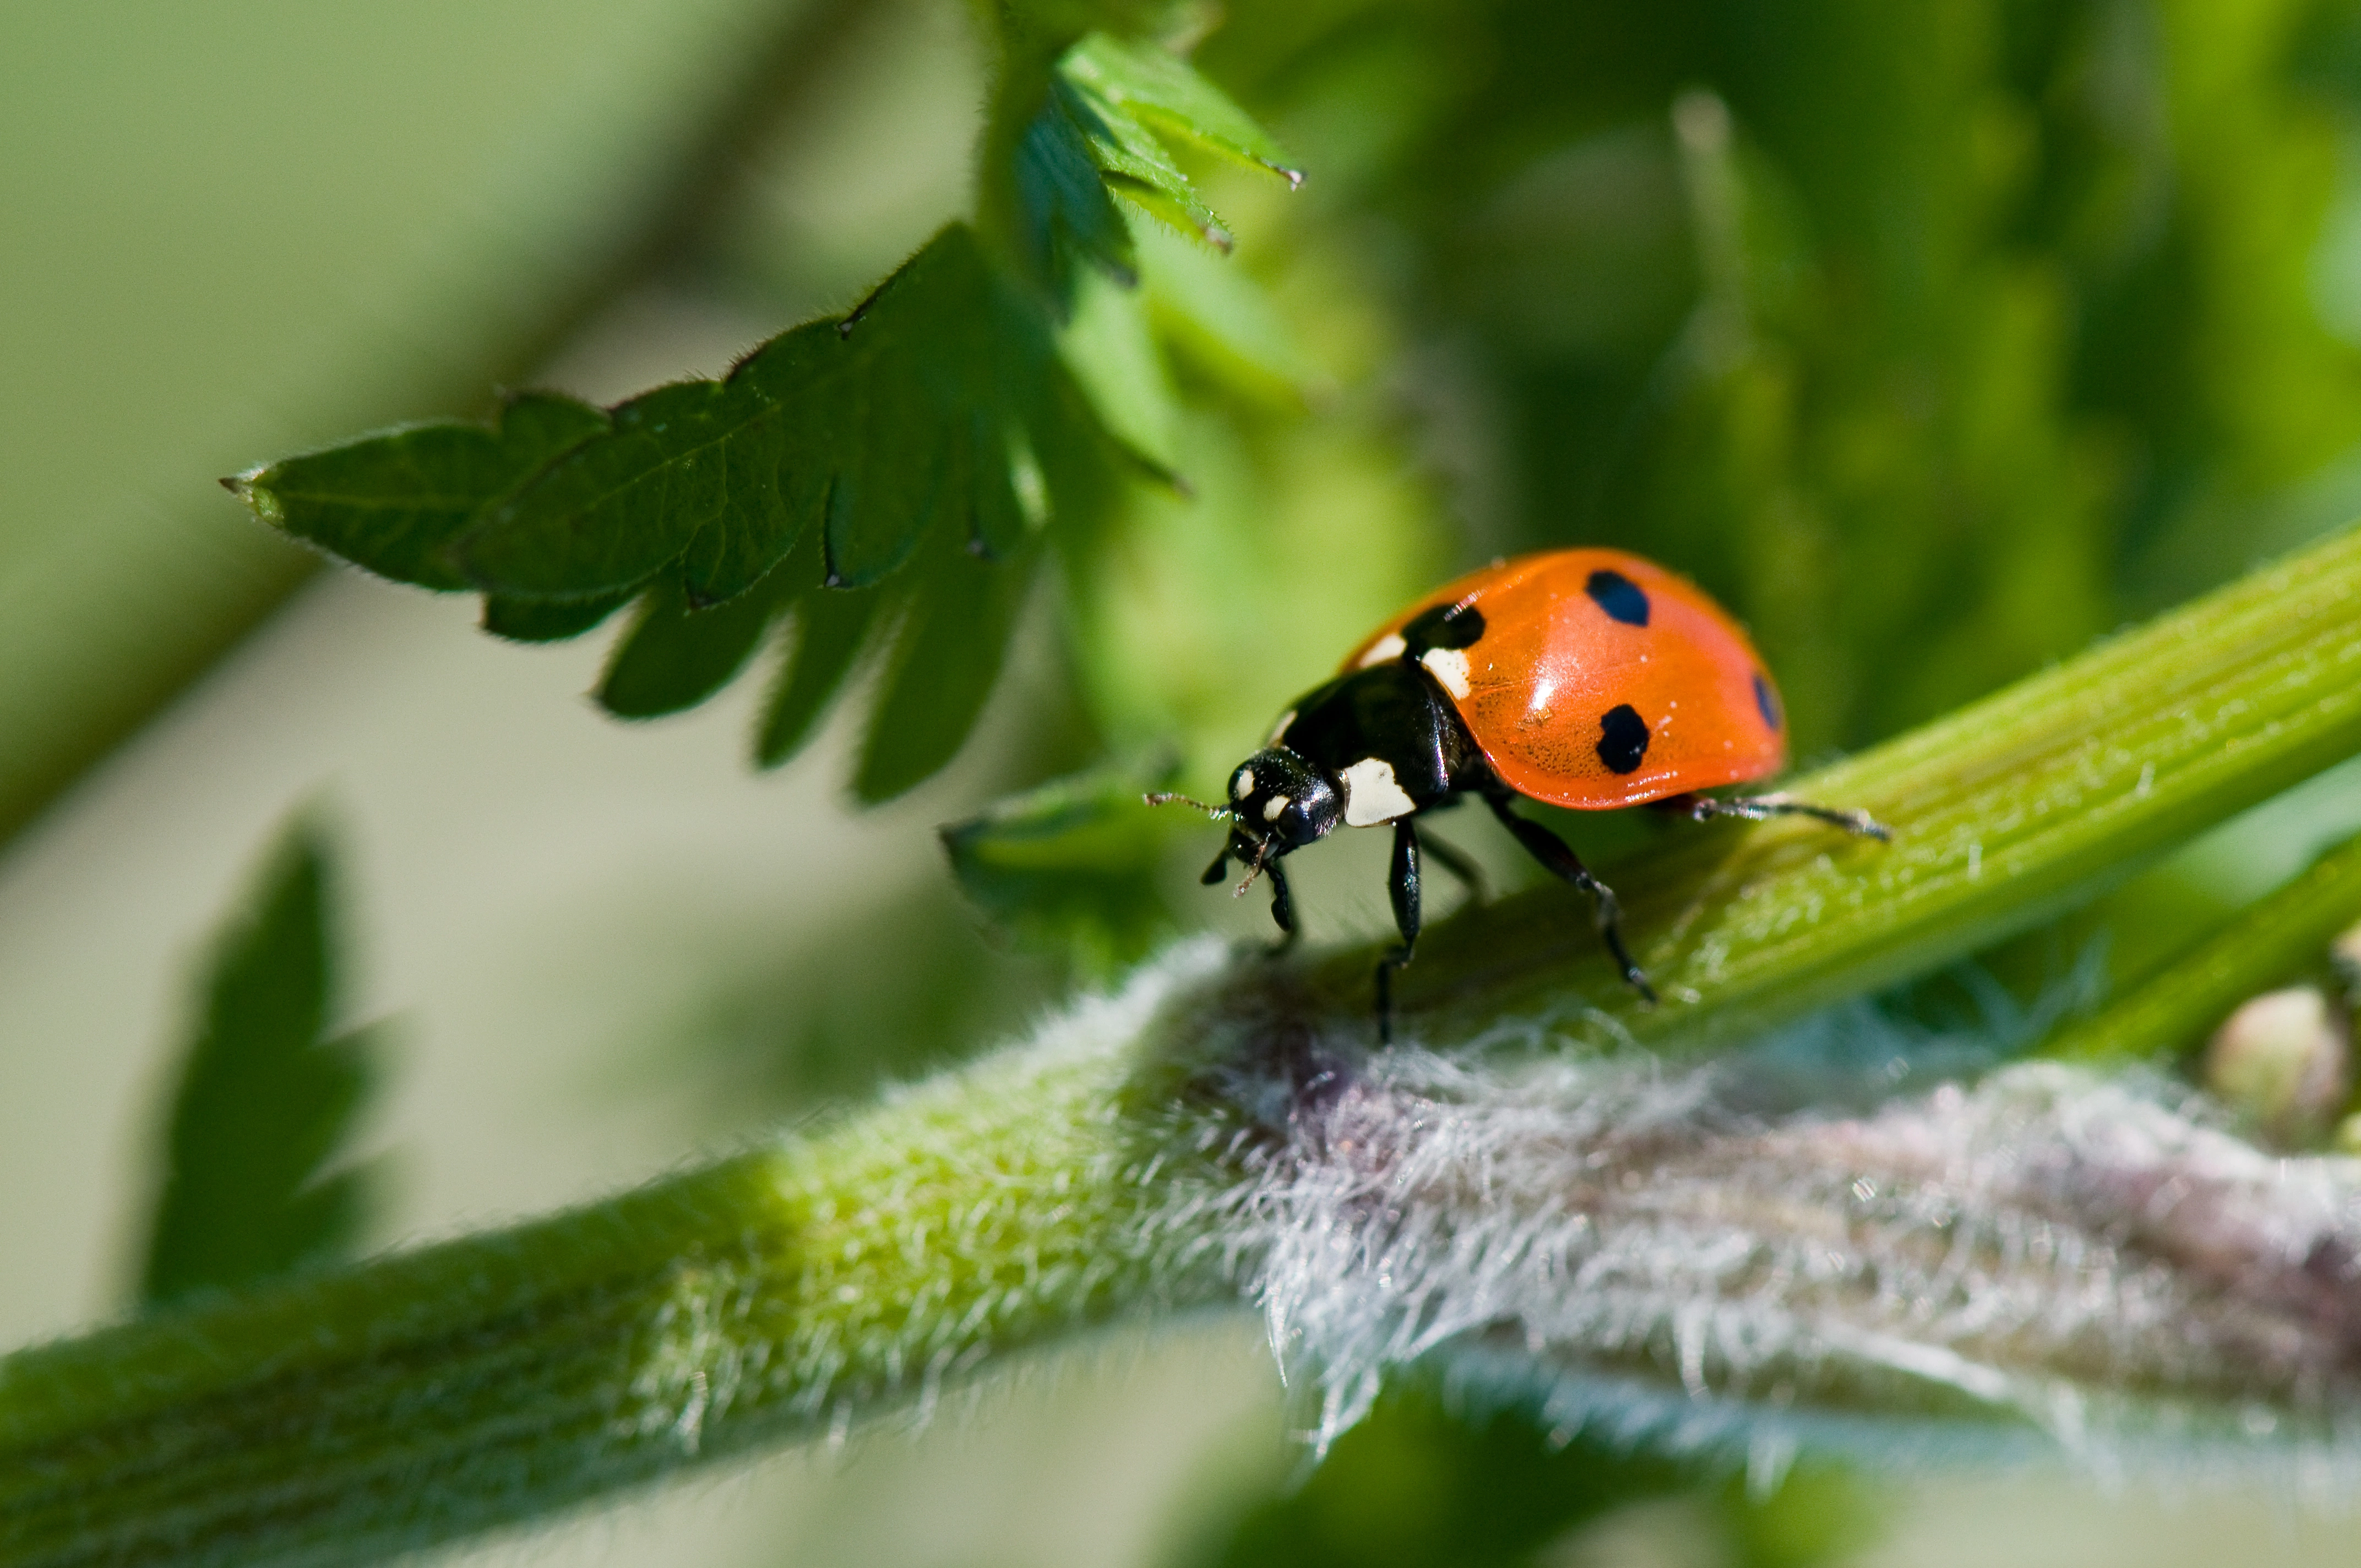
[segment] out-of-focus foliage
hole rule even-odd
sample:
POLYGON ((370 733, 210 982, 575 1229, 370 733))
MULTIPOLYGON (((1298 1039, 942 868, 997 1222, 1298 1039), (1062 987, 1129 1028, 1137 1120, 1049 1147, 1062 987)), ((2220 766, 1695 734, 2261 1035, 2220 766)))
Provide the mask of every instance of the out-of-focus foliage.
POLYGON ((143 1305, 162 1305, 199 1292, 239 1288, 346 1253, 369 1219, 379 1179, 372 1166, 349 1164, 349 1141, 380 1069, 375 1031, 336 1032, 340 961, 332 907, 334 870, 327 840, 317 824, 299 819, 274 850, 246 902, 217 938, 192 1035, 181 1061, 164 1140, 166 1163, 137 1292, 143 1305))
POLYGON ((2349 60, 2321 40, 2352 36, 2341 5, 1875 4, 1625 5, 1345 2, 1239 8, 1198 57, 1306 159, 1309 243, 1353 249, 1357 280, 1416 351, 1405 374, 1472 531, 1468 556, 1580 540, 1631 544, 1692 574, 1749 620, 1790 693, 1800 754, 1860 744, 1943 709, 2342 518, 2361 495, 2361 356, 2351 337, 2361 269, 2334 251, 2359 197, 2349 60))
POLYGON ((1725 1484, 1711 1466, 1635 1452, 1606 1435, 1546 1430, 1517 1409, 1484 1409, 1421 1384, 1396 1392, 1340 1441, 1301 1485, 1280 1487, 1249 1502, 1217 1544, 1195 1543, 1175 1561, 1199 1568, 1413 1568, 1445 1563, 1462 1568, 1589 1559, 1577 1545, 1587 1530, 1602 1527, 1619 1511, 1677 1494, 1687 1500, 1659 1534, 1675 1536, 1642 1558, 1691 1561, 1698 1548, 1735 1568, 1792 1568, 1833 1561, 1866 1543, 1872 1511, 1844 1473, 1817 1467, 1767 1476, 1758 1497, 1742 1478, 1725 1484))

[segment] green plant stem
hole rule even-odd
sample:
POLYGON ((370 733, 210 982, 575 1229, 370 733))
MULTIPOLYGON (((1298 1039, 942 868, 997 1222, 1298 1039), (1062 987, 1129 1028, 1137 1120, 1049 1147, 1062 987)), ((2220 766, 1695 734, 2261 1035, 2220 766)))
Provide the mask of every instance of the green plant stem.
POLYGON ((983 1356, 1073 1332, 1150 1299, 1193 1300, 1223 1288, 1186 1227, 1152 1224, 1148 1212, 1173 1178, 1146 1176, 1158 1153, 1121 1108, 1121 1053, 1038 1049, 1004 1056, 803 1143, 760 1150, 518 1230, 470 1237, 212 1306, 155 1317, 0 1362, 0 1563, 23 1564, 366 1562, 548 1510, 705 1460, 820 1431, 932 1390, 983 1356))
POLYGON ((2356 837, 2325 854, 2295 879, 2239 913, 2225 927, 2160 966, 2152 976, 2093 1015, 2063 1027, 2041 1047, 2042 1054, 2071 1060, 2100 1062, 2168 1055, 2186 1048, 2245 1001, 2301 970, 2319 964, 2332 938, 2361 917, 2361 837, 2356 837))
MULTIPOLYGON (((0 727, 10 739, 0 750, 0 845, 16 836, 78 779, 277 610, 317 570, 317 558, 231 513, 207 475, 189 475, 190 512, 170 509, 130 538, 68 539, 0 576, 0 727)), ((809 0, 772 7, 773 20, 732 57, 738 69, 717 81, 712 97, 652 170, 638 202, 558 249, 584 256, 558 288, 516 310, 512 330, 488 334, 483 358, 454 373, 439 363, 368 378, 380 391, 358 420, 489 409, 499 388, 524 383, 605 309, 691 264, 711 240, 716 223, 744 185, 749 158, 807 98, 806 87, 829 71, 871 9, 852 0, 809 0)))
MULTIPOLYGON (((1433 1040, 1466 1039, 1533 1015, 1586 1029, 1602 1043, 1631 1039, 1664 1046, 1725 1040, 1838 998, 1897 981, 1976 950, 2126 876, 2151 856, 2361 749, 2361 533, 2346 532, 2199 599, 1933 723, 1785 786, 1806 800, 1869 810, 1895 832, 1891 845, 1853 838, 1807 820, 1696 826, 1686 845, 1617 874, 1631 947, 1664 1000, 1647 1007, 1609 970, 1577 895, 1555 886, 1503 901, 1439 929, 1399 984, 1403 1016, 1433 1040)), ((1367 989, 1366 955, 1333 963, 1325 979, 1340 994, 1367 989)))
MULTIPOLYGON (((764 1150, 519 1231, 476 1237, 31 1351, 0 1363, 0 1564, 355 1563, 555 1509, 720 1455, 868 1418, 989 1361, 1130 1311, 1224 1297, 1239 1237, 1220 1198, 1244 1110, 1223 1102, 1224 1061, 1267 1091, 1274 1068, 1370 1036, 1367 947, 1294 968, 1247 957, 1154 1012, 1155 970, 1129 1003, 1087 1004, 1054 1029, 1055 1043, 1006 1053, 802 1143, 764 1150)), ((1598 1027, 1664 1041, 1718 1037, 1960 956, 2361 744, 2361 537, 2339 538, 1892 744, 1797 783, 1800 791, 1878 811, 1901 835, 1887 848, 1795 823, 1700 828, 1689 847, 1623 872, 1634 936, 1668 1000, 1643 1013, 1605 974, 1586 915, 1552 893, 1513 899, 1445 922, 1420 954, 1404 1022, 1433 1040, 1598 1027)))

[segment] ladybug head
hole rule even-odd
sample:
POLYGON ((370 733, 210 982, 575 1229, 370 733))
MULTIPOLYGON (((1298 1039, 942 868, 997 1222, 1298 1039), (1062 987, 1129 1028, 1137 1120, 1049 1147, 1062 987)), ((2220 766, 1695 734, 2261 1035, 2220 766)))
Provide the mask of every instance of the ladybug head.
POLYGON ((1215 807, 1176 794, 1153 794, 1145 797, 1150 805, 1186 804, 1232 824, 1228 840, 1202 880, 1209 883, 1221 880, 1232 856, 1247 864, 1247 875, 1235 891, 1242 894, 1268 862, 1328 835, 1343 818, 1342 790, 1327 773, 1282 746, 1257 752, 1235 770, 1229 780, 1227 807, 1215 807))
POLYGON ((1286 747, 1274 747, 1257 752, 1233 773, 1228 784, 1229 810, 1234 826, 1233 838, 1246 841, 1246 848, 1234 851, 1259 862, 1285 854, 1326 836, 1343 818, 1343 794, 1328 774, 1286 747))

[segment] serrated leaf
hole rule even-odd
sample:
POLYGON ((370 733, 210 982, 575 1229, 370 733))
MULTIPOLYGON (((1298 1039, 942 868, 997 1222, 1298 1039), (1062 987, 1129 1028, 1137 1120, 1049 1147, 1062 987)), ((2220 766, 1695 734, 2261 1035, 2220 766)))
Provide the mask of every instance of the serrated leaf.
POLYGON ((746 663, 783 605, 779 592, 767 584, 715 608, 694 608, 677 583, 651 590, 639 619, 614 652, 595 695, 604 709, 620 718, 648 718, 677 712, 698 704, 728 684, 746 663))
POLYGON ((264 521, 383 576, 433 589, 456 590, 470 586, 442 553, 478 513, 508 494, 556 457, 607 430, 607 416, 593 407, 554 394, 526 392, 509 400, 493 424, 449 422, 408 426, 274 463, 227 482, 264 521))
POLYGON ((755 753, 758 765, 768 769, 784 763, 807 744, 826 712, 858 663, 880 613, 903 596, 887 588, 838 589, 822 587, 805 593, 796 605, 784 651, 784 664, 757 737, 755 753))
MULTIPOLYGON (((1176 824, 1174 813, 1148 806, 1142 794, 1165 783, 1164 771, 1108 769, 1071 776, 997 803, 983 814, 939 830, 960 886, 987 918, 1025 944, 1067 952, 1091 972, 1104 972, 1137 959, 1177 927, 1174 914, 1157 888, 1157 871, 1176 824)), ((1179 826, 1202 825, 1191 817, 1179 826)))
POLYGON ((1181 59, 1150 43, 1124 41, 1106 33, 1095 33, 1073 46, 1060 62, 1064 78, 1160 133, 1180 136, 1239 160, 1265 168, 1297 186, 1304 177, 1301 169, 1249 115, 1181 59))
POLYGON ((328 914, 329 850, 317 827, 298 822, 280 841, 246 905, 218 939, 196 1025, 183 1059, 167 1133, 165 1177, 149 1233, 139 1292, 142 1302, 157 1306, 202 1290, 239 1288, 347 1251, 367 1217, 375 1187, 368 1168, 335 1168, 377 1076, 376 1051, 368 1030, 334 1036, 337 963, 328 914))
POLYGON ((1016 146, 1015 180, 1024 232, 1018 236, 1025 264, 1054 301, 1069 297, 1081 259, 1127 280, 1133 276, 1131 232, 1106 187, 1085 130, 1066 109, 1067 96, 1052 91, 1040 112, 1027 126, 1016 146))
POLYGON ((589 598, 568 600, 514 599, 493 595, 485 598, 481 625, 486 632, 514 642, 539 643, 568 640, 591 630, 638 596, 634 590, 589 598))
POLYGON ((756 527, 782 528, 776 477, 781 455, 776 405, 755 391, 741 368, 730 380, 674 383, 616 405, 609 433, 574 450, 467 529, 450 552, 465 578, 489 592, 517 597, 557 598, 607 596, 644 580, 686 552, 695 535, 730 506, 756 527))
POLYGON ((1062 79, 1052 86, 1054 107, 1068 115, 1082 131, 1092 159, 1110 188, 1142 205, 1155 215, 1225 253, 1232 247, 1233 237, 1156 137, 1118 105, 1062 79))
POLYGON ((853 783, 857 797, 872 804, 896 797, 929 776, 954 755, 976 722, 997 677, 1008 639, 1030 581, 1034 558, 1029 554, 996 565, 961 553, 929 568, 929 580, 898 629, 895 652, 868 730, 853 783))

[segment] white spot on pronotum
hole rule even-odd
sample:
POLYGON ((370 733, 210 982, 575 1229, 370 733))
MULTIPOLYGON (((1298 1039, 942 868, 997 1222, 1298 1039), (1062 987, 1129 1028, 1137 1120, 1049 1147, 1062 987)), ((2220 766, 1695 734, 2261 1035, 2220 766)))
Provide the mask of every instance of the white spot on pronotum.
POLYGON ((1275 795, 1266 804, 1262 815, 1265 822, 1275 821, 1290 805, 1290 797, 1283 795, 1275 795))
POLYGON ((2136 797, 2145 799, 2151 792, 2154 781, 2155 768, 2153 762, 2149 762, 2143 764, 2135 792, 2136 797))
POLYGON ((1369 647, 1357 663, 1356 668, 1367 668, 1400 657, 1407 650, 1406 641, 1398 633, 1389 633, 1369 647))
POLYGON ((1969 847, 1967 864, 1967 874, 1971 881, 1981 877, 1982 860, 1982 847, 1980 841, 1972 841, 1969 847))
POLYGON ((1290 708, 1281 716, 1275 725, 1265 743, 1268 746, 1278 746, 1297 717, 1297 710, 1290 708))
POLYGON ((1244 800, 1255 792, 1256 781, 1250 768, 1242 767, 1234 776, 1231 786, 1232 799, 1244 800))
POLYGON ((1470 692, 1468 658, 1465 651, 1457 649, 1433 649, 1423 654, 1421 662, 1455 698, 1466 699, 1470 692))
POLYGON ((1400 786, 1392 765, 1380 758, 1367 758, 1342 771, 1339 776, 1346 790, 1344 820, 1347 826, 1361 827, 1379 825, 1411 814, 1417 808, 1400 786))

